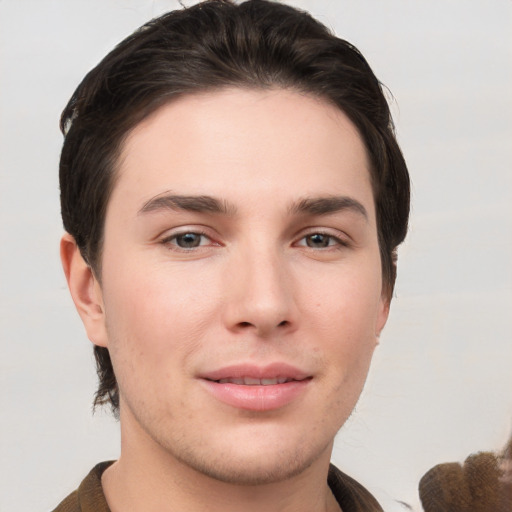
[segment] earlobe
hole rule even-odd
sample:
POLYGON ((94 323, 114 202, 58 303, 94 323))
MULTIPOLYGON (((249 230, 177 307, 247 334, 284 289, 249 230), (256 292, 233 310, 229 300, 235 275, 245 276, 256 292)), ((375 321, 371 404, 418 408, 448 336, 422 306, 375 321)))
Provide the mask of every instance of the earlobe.
POLYGON ((91 268, 84 260, 74 239, 69 233, 65 233, 61 239, 60 248, 61 261, 71 295, 78 313, 80 316, 90 340, 96 345, 106 347, 108 344, 105 325, 105 316, 102 293, 100 285, 91 268))

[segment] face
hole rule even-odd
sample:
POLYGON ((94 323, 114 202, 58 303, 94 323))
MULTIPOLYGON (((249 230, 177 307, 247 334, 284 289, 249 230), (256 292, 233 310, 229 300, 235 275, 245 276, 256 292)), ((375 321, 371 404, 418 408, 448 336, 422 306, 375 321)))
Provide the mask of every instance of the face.
POLYGON ((387 303, 382 293, 382 279, 369 165, 361 138, 348 118, 334 106, 289 90, 253 91, 233 89, 184 97, 162 108, 130 132, 119 159, 119 174, 106 214, 101 287, 96 283, 100 315, 88 332, 93 342, 109 349, 120 390, 123 439, 223 481, 253 483, 280 479, 298 473, 319 459, 329 460, 333 437, 352 412, 363 386, 377 338, 387 318, 387 303))

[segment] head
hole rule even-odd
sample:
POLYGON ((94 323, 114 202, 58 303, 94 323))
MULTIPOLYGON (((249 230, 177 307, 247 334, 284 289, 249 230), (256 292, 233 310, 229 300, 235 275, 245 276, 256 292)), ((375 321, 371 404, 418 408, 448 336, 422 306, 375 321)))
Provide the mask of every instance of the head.
MULTIPOLYGON (((65 135, 60 166, 61 200, 64 227, 74 240, 97 285, 101 289, 105 278, 104 253, 106 238, 105 227, 112 196, 120 190, 127 147, 134 142, 141 130, 152 130, 152 122, 158 123, 168 108, 193 102, 192 109, 209 109, 207 98, 225 98, 225 94, 246 98, 272 96, 276 91, 295 99, 304 98, 305 103, 319 102, 327 111, 341 113, 361 142, 366 160, 375 218, 383 301, 389 306, 396 275, 396 249, 406 235, 409 209, 409 180, 406 165, 395 138, 389 109, 380 84, 362 55, 350 44, 334 36, 321 24, 305 13, 288 6, 262 0, 253 0, 236 5, 228 1, 214 0, 169 13, 148 23, 122 42, 90 72, 79 86, 62 114, 61 127, 65 135)), ((108 347, 94 346, 100 381, 95 403, 110 403, 115 411, 119 408, 119 390, 108 347)), ((188 115, 177 112, 175 118, 186 120, 188 115)), ((235 107, 228 99, 227 108, 235 107)))

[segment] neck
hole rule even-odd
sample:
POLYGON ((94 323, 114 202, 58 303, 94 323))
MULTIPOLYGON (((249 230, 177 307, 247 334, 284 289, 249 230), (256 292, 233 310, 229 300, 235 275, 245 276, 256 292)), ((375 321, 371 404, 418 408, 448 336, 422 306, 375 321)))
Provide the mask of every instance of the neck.
POLYGON ((183 512, 197 512, 207 510, 211 512, 254 512, 264 510, 268 512, 340 512, 339 507, 327 484, 327 478, 332 444, 327 447, 314 462, 299 473, 280 481, 250 485, 221 481, 183 463, 178 460, 151 439, 131 441, 131 436, 122 430, 121 458, 106 470, 102 478, 102 484, 107 501, 112 512, 123 512, 127 510, 134 512, 169 512, 179 510, 183 512))

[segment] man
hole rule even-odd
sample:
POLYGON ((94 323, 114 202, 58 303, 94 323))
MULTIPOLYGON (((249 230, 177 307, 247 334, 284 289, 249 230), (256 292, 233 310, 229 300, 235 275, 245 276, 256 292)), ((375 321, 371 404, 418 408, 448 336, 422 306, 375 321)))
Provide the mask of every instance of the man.
POLYGON ((374 349, 387 318, 396 272, 396 248, 405 238, 409 208, 409 180, 406 166, 394 136, 389 110, 377 79, 358 51, 303 12, 281 4, 256 0, 238 4, 216 0, 170 13, 150 22, 124 41, 84 78, 63 113, 61 124, 65 136, 60 169, 62 214, 66 231, 61 243, 61 256, 70 291, 96 354, 100 383, 94 404, 109 404, 120 418, 122 446, 119 460, 97 465, 77 490, 57 507, 57 511, 127 510, 292 511, 381 511, 375 499, 360 485, 329 464, 334 437, 352 411, 362 389, 374 349))

